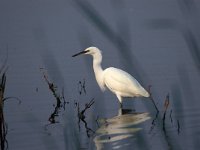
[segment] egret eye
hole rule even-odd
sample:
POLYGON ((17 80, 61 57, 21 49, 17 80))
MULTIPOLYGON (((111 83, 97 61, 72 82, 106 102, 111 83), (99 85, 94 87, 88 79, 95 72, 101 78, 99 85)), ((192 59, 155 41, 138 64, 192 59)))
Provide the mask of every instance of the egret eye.
POLYGON ((90 52, 90 50, 85 50, 85 54, 86 53, 90 52))

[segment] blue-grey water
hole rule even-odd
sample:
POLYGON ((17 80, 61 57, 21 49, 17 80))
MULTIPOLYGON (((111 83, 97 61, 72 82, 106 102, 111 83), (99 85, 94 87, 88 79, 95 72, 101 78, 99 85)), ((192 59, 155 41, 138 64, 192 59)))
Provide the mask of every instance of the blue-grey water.
POLYGON ((12 97, 4 101, 3 109, 5 121, 7 125, 6 144, 5 149, 14 150, 28 149, 33 150, 49 150, 104 149, 134 149, 191 150, 199 149, 200 133, 200 111, 199 106, 200 86, 200 52, 199 11, 200 5, 199 1, 173 0, 132 1, 126 0, 93 1, 89 0, 17 0, 0 0, 0 68, 6 65, 0 73, 6 72, 6 86, 4 97, 12 97), (96 82, 92 68, 92 58, 88 56, 70 57, 76 53, 90 46, 95 46, 101 49, 103 54, 103 69, 112 66, 123 69, 132 75, 147 89, 151 84, 151 93, 159 112, 158 112, 149 98, 124 99, 124 110, 119 109, 117 97, 109 91, 102 93, 96 82), (56 94, 61 100, 61 105, 58 105, 57 101, 43 75, 56 89, 56 94), (93 98, 94 102, 81 116, 81 112, 93 98), (168 95, 168 107, 166 104, 168 95))

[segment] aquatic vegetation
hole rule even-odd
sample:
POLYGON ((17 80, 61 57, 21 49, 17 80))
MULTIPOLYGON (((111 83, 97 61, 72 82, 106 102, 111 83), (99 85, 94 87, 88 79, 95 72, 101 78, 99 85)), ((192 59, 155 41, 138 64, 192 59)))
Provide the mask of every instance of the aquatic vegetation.
POLYGON ((88 137, 90 137, 92 133, 93 135, 95 133, 92 129, 88 127, 87 121, 84 119, 86 119, 86 115, 85 114, 87 109, 89 109, 94 103, 94 97, 90 102, 85 104, 85 108, 82 110, 80 110, 79 102, 77 106, 78 115, 78 119, 79 131, 80 129, 80 122, 82 121, 84 124, 86 131, 88 137))
POLYGON ((8 143, 6 137, 8 128, 6 122, 5 123, 4 113, 3 108, 4 110, 4 95, 6 83, 6 76, 4 72, 1 77, 0 88, 0 142, 1 150, 2 150, 8 149, 8 143))
POLYGON ((46 73, 43 68, 40 68, 41 72, 42 70, 43 76, 43 77, 48 85, 49 89, 52 93, 56 100, 56 105, 53 112, 51 114, 48 120, 50 123, 51 124, 57 123, 59 122, 54 119, 59 116, 59 112, 61 108, 64 108, 65 110, 65 104, 68 103, 66 104, 70 103, 65 101, 67 100, 65 100, 64 92, 64 88, 62 89, 62 93, 61 97, 57 90, 57 86, 52 82, 50 82, 46 73))

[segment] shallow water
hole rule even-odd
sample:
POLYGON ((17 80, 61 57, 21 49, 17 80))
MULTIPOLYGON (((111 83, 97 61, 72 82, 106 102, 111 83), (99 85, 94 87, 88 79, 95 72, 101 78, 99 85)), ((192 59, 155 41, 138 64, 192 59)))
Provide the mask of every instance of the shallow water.
POLYGON ((150 3, 145 1, 87 1, 83 2, 79 0, 73 1, 51 1, 42 0, 28 1, 23 0, 19 1, 0 1, 0 17, 1 21, 0 28, 0 66, 4 64, 7 56, 6 86, 4 97, 11 97, 4 102, 4 118, 8 128, 6 138, 9 150, 34 149, 40 150, 71 149, 187 149, 198 149, 200 137, 199 84, 200 84, 199 71, 199 33, 198 29, 199 21, 199 2, 192 1, 188 3, 182 0, 172 1, 161 1, 154 0, 150 3), (120 68, 130 73, 139 80, 146 89, 151 85, 151 93, 159 112, 155 108, 150 98, 125 99, 123 110, 119 109, 118 99, 109 91, 102 93, 95 80, 92 68, 92 58, 82 56, 75 58, 70 57, 74 54, 91 45, 99 47, 103 53, 103 68, 111 66, 120 68), (83 112, 87 103, 92 105, 83 112), (169 94, 169 103, 165 105, 166 101, 169 94))

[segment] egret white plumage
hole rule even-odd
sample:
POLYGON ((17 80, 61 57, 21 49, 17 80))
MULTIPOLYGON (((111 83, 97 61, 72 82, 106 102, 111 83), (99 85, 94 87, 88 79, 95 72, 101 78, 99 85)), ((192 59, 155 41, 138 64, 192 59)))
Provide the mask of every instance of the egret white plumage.
POLYGON ((93 56, 93 67, 96 79, 98 84, 102 91, 105 91, 106 87, 116 95, 120 103, 121 108, 122 106, 122 97, 148 97, 150 96, 148 92, 144 89, 136 79, 126 72, 120 69, 112 67, 106 68, 108 69, 103 70, 101 66, 102 59, 102 55, 100 50, 96 47, 89 47, 83 51, 76 54, 71 57, 74 57, 83 54, 88 54, 93 56))

